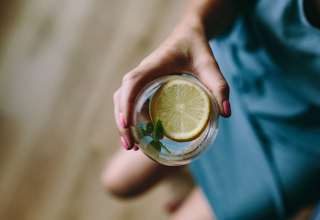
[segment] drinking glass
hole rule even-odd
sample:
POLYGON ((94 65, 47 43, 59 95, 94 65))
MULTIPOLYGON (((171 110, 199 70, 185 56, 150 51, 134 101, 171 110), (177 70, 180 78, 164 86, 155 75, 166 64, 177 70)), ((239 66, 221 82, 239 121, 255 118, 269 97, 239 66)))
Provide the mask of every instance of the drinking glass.
POLYGON ((219 116, 217 103, 213 95, 209 91, 197 78, 190 74, 183 73, 181 74, 174 74, 160 77, 149 83, 141 90, 136 99, 134 107, 133 121, 133 125, 131 128, 135 141, 140 147, 140 148, 148 157, 157 162, 164 165, 173 166, 183 165, 188 163, 206 149, 211 142, 213 142, 216 137, 218 130, 218 122, 219 116), (161 137, 155 144, 152 133, 155 125, 150 116, 150 104, 155 92, 172 79, 183 79, 193 83, 200 87, 209 97, 211 108, 209 119, 205 129, 195 139, 187 141, 177 141, 165 136, 161 137))

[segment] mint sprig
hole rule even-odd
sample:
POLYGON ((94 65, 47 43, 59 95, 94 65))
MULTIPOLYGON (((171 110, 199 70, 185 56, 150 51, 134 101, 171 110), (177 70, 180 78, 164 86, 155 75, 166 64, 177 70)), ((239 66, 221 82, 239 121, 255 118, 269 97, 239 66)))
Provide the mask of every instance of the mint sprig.
POLYGON ((160 152, 162 148, 168 153, 171 153, 169 149, 160 141, 164 136, 164 129, 161 120, 157 120, 154 124, 152 122, 148 122, 146 125, 146 126, 140 128, 142 136, 148 136, 152 138, 152 139, 149 144, 155 148, 156 150, 160 152))

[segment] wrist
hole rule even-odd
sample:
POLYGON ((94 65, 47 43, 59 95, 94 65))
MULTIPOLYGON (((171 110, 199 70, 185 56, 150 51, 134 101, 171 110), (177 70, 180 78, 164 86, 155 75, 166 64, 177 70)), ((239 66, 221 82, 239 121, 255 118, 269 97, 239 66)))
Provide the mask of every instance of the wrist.
POLYGON ((201 17, 195 14, 187 14, 180 22, 177 26, 177 30, 181 31, 182 32, 187 32, 191 34, 197 34, 204 35, 205 33, 205 25, 203 21, 203 19, 201 19, 201 17))
POLYGON ((187 21, 186 23, 190 24, 193 29, 201 30, 205 35, 208 38, 214 37, 220 35, 226 31, 231 27, 234 22, 236 18, 247 5, 247 3, 240 7, 242 0, 237 4, 235 4, 234 0, 190 0, 190 4, 187 9, 183 20, 187 21))

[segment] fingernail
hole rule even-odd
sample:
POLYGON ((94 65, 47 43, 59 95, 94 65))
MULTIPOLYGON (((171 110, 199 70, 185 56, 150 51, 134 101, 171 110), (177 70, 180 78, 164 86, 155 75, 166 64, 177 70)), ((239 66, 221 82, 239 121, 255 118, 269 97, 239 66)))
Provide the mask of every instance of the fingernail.
POLYGON ((121 137, 120 140, 122 147, 127 150, 129 149, 129 145, 127 140, 123 137, 121 137))
POLYGON ((139 146, 136 144, 134 144, 134 149, 133 147, 134 151, 138 151, 139 150, 139 146))
POLYGON ((123 113, 120 113, 119 118, 120 122, 120 126, 123 128, 126 128, 127 124, 124 116, 123 113))
POLYGON ((222 104, 223 106, 223 110, 224 116, 229 117, 231 114, 231 109, 229 100, 224 100, 222 104))

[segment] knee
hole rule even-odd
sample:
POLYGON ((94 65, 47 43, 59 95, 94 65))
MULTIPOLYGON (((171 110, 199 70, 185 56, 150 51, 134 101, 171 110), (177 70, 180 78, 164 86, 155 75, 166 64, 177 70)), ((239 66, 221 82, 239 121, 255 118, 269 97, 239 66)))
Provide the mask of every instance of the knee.
POLYGON ((106 193, 108 193, 116 197, 123 199, 129 198, 135 195, 134 194, 131 189, 131 188, 127 182, 122 178, 121 174, 117 172, 118 171, 111 168, 113 167, 108 166, 103 173, 101 177, 102 186, 106 193))
POLYGON ((102 185, 105 192, 119 198, 129 198, 133 196, 133 191, 132 193, 133 185, 131 179, 133 178, 128 178, 130 175, 128 168, 132 166, 133 154, 129 154, 120 150, 114 154, 110 159, 104 168, 101 178, 102 185))
POLYGON ((139 151, 130 153, 120 151, 112 156, 108 164, 104 170, 102 177, 102 181, 105 191, 110 193, 117 197, 124 198, 129 198, 140 195, 142 193, 143 193, 157 182, 160 178, 162 173, 160 167, 140 152, 139 151))

